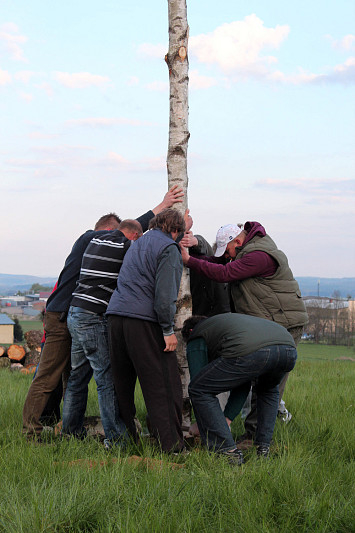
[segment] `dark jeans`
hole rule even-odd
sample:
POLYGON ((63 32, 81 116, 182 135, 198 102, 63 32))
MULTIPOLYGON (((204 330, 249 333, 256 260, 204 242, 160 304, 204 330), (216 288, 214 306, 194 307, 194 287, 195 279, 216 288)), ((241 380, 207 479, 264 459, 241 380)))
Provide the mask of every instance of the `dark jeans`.
MULTIPOLYGON (((256 434, 257 420, 257 392, 253 386, 252 392, 251 403, 251 408, 244 422, 245 431, 250 438, 254 439, 256 434)), ((297 326, 287 329, 294 339, 296 346, 297 346, 301 338, 303 330, 303 326, 297 326)), ((287 372, 279 385, 279 407, 280 405, 280 400, 282 399, 287 381, 289 376, 287 372)))
POLYGON ((63 410, 63 432, 79 436, 83 434, 83 425, 88 395, 88 385, 93 375, 97 386, 100 415, 106 438, 112 441, 118 441, 125 438, 126 428, 119 415, 119 410, 112 377, 108 346, 107 321, 105 317, 78 307, 71 306, 69 312, 67 320, 68 328, 72 337, 71 360, 72 367, 65 396, 63 410))
POLYGON ((153 435, 159 439, 163 451, 175 451, 183 448, 182 421, 182 387, 175 352, 164 352, 165 344, 161 327, 156 323, 144 320, 113 315, 109 315, 109 342, 112 372, 121 416, 132 436, 136 438, 136 430, 134 419, 136 413, 134 399, 135 384, 138 376, 149 417, 153 435))
POLYGON ((23 429, 24 433, 41 435, 43 427, 40 418, 51 394, 56 388, 62 378, 62 374, 70 367, 70 359, 71 337, 67 327, 66 321, 60 322, 61 313, 51 312, 46 311, 44 319, 44 328, 46 332, 46 341, 44 346, 36 376, 32 382, 26 398, 23 410, 23 429))
POLYGON ((294 368, 297 357, 297 349, 287 345, 273 345, 239 358, 226 358, 220 357, 207 365, 200 372, 190 383, 189 392, 200 433, 202 441, 210 450, 217 450, 221 451, 234 449, 236 446, 216 396, 220 393, 230 390, 234 396, 240 391, 240 405, 242 406, 246 398, 252 381, 256 381, 258 418, 257 423, 256 444, 270 445, 277 415, 279 394, 278 386, 286 372, 290 371, 294 368))

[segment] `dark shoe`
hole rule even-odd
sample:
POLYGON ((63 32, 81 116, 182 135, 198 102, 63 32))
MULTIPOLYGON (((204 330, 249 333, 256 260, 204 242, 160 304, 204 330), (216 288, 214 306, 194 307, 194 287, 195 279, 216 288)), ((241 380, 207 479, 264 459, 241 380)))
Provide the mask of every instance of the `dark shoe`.
POLYGON ((229 451, 227 451, 219 452, 221 456, 226 457, 231 465, 235 465, 240 466, 245 463, 242 451, 240 449, 236 448, 236 449, 229 451))
POLYGON ((270 456, 270 447, 266 445, 261 445, 257 446, 257 456, 260 457, 268 459, 270 456))

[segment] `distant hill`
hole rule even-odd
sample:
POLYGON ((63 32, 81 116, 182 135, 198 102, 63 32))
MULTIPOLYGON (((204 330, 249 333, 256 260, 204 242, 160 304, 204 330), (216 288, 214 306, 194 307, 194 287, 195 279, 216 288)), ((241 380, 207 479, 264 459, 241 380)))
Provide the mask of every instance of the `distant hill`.
MULTIPOLYGON (((331 297, 335 291, 339 291, 341 297, 346 298, 349 294, 355 300, 355 278, 329 278, 307 277, 296 277, 298 282, 303 296, 318 296, 318 280, 319 282, 319 296, 331 297)), ((0 274, 0 295, 7 296, 15 293, 19 291, 29 290, 34 283, 38 283, 42 285, 53 286, 57 280, 52 277, 41 277, 21 275, 0 274)))
POLYGON ((23 275, 0 274, 0 295, 7 296, 12 295, 18 291, 22 291, 29 290, 34 283, 38 283, 45 286, 53 287, 58 279, 50 277, 42 277, 23 275))
POLYGON ((318 296, 318 281, 319 283, 319 296, 330 297, 333 295, 334 291, 339 291, 341 297, 345 298, 350 296, 355 300, 355 278, 328 278, 306 277, 296 277, 297 280, 300 286, 302 296, 318 296))

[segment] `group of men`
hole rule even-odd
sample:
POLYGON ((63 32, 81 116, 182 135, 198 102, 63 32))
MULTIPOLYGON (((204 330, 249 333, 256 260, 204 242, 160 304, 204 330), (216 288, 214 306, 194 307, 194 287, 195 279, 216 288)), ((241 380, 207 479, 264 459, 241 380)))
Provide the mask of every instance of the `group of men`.
POLYGON ((183 265, 189 266, 194 315, 184 323, 183 335, 187 343, 187 356, 191 378, 189 392, 202 442, 212 451, 228 456, 233 463, 242 464, 243 456, 229 429, 231 422, 240 411, 252 386, 253 394, 252 409, 246 435, 257 447, 258 455, 268 456, 279 403, 279 384, 286 382, 288 372, 294 367, 297 355, 296 346, 307 318, 305 307, 285 256, 258 222, 223 226, 217 233, 215 255, 204 238, 192 234, 192 219, 171 208, 176 202, 181 202, 182 191, 174 186, 158 206, 137 219, 122 221, 112 213, 101 218, 93 230, 87 231, 76 241, 59 277, 56 290, 48 300, 44 324, 46 338, 37 374, 30 387, 23 410, 23 429, 28 436, 42 438, 41 415, 52 392, 64 375, 63 434, 85 437, 84 420, 90 378, 95 378, 106 446, 124 445, 129 438, 138 439, 135 421, 134 391, 138 376, 149 418, 151 433, 157 438, 163 451, 179 453, 184 449, 182 426, 182 388, 176 356, 177 339, 174 330, 174 318, 183 265), (230 393, 223 411, 217 397, 221 393, 230 393))

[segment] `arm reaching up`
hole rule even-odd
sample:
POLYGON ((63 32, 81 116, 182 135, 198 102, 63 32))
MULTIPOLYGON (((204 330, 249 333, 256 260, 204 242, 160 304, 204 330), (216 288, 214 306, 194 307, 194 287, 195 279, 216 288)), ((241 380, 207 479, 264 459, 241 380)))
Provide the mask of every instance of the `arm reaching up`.
POLYGON ((152 209, 153 213, 156 215, 159 213, 164 209, 172 207, 175 203, 180 203, 183 201, 182 198, 184 195, 184 193, 182 189, 177 186, 179 185, 173 185, 168 191, 165 195, 162 202, 152 209))

